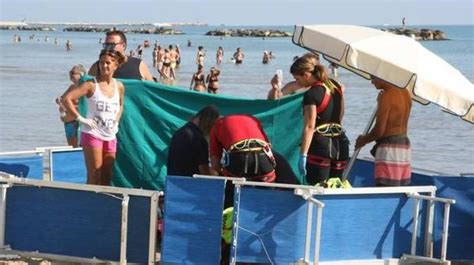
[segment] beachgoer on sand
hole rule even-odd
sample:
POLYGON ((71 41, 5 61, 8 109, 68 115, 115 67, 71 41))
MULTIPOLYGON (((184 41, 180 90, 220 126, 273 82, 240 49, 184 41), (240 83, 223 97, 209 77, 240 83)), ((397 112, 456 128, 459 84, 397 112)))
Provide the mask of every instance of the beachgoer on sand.
POLYGON ((116 135, 123 109, 124 85, 113 77, 115 71, 123 64, 127 58, 120 52, 112 50, 102 50, 99 56, 98 66, 100 70, 98 75, 92 80, 84 82, 83 84, 65 94, 62 101, 68 112, 71 112, 81 124, 81 145, 83 149, 87 171, 87 183, 97 185, 110 185, 112 180, 113 166, 115 159, 117 142, 116 135), (87 117, 82 117, 75 107, 74 102, 83 96, 85 96, 88 103, 87 117))
MULTIPOLYGON (((78 87, 80 79, 85 75, 86 71, 83 65, 79 64, 73 66, 69 72, 69 78, 72 83, 68 88, 63 94, 62 96, 56 98, 56 102, 59 106, 60 116, 61 120, 64 124, 66 138, 68 145, 75 148, 79 146, 78 141, 78 134, 79 124, 72 112, 68 112, 66 108, 62 103, 62 99, 66 93, 78 87)), ((73 103, 76 110, 78 109, 79 100, 74 100, 73 103)))

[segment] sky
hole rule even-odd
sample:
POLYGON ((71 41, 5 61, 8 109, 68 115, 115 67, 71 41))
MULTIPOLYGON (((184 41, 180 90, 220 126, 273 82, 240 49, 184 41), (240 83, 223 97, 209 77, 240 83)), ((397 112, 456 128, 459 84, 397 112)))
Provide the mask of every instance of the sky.
POLYGON ((431 25, 474 24, 474 0, 238 0, 100 0, 0 0, 0 21, 20 21, 25 18, 27 22, 71 22, 94 23, 146 23, 169 22, 198 22, 213 25, 275 25, 320 24, 391 25, 395 26, 400 25, 402 18, 406 17, 406 25, 431 25))

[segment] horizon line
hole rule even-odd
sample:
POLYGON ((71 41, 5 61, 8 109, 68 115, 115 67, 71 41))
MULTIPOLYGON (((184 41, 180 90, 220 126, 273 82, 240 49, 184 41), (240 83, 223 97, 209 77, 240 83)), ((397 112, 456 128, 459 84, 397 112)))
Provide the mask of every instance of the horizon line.
MULTIPOLYGON (((28 22, 24 21, 0 21, 0 26, 17 26, 40 25, 112 25, 110 26, 119 25, 140 25, 167 26, 288 26, 303 25, 301 24, 228 24, 224 23, 216 24, 212 24, 201 22, 59 22, 37 21, 28 22)), ((345 23, 341 24, 333 23, 319 23, 315 24, 302 24, 305 25, 349 25, 372 26, 384 26, 393 27, 400 26, 397 24, 389 24, 385 23, 377 24, 349 24, 345 23)), ((414 24, 411 26, 423 26, 427 25, 434 26, 441 26, 445 25, 458 26, 474 26, 474 24, 434 24, 425 23, 421 24, 414 24)))

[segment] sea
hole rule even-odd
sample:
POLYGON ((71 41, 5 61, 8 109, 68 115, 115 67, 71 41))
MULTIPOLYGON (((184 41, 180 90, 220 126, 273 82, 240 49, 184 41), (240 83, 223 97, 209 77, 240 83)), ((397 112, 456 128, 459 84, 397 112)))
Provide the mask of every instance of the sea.
MULTIPOLYGON (((62 94, 70 84, 67 73, 74 64, 82 64, 87 68, 97 60, 101 47, 99 42, 106 34, 99 32, 65 32, 61 30, 67 25, 53 25, 57 29, 51 32, 6 30, 0 31, 0 152, 32 150, 37 147, 66 145, 64 131, 54 99, 62 94), (72 51, 66 51, 65 44, 67 40, 72 41, 72 51), (14 35, 21 36, 21 42, 13 43, 14 35), (58 45, 54 44, 57 37, 58 45)), ((195 58, 198 46, 203 46, 207 53, 205 64, 206 72, 214 65, 217 47, 222 46, 224 50, 224 63, 218 66, 221 72, 219 93, 236 97, 265 99, 270 86, 270 80, 278 68, 283 70, 283 82, 292 80, 289 69, 294 57, 301 55, 307 51, 295 45, 290 38, 216 37, 204 35, 210 30, 226 28, 275 29, 293 32, 294 27, 290 26, 185 26, 177 27, 183 34, 171 36, 127 33, 128 43, 128 50, 133 49, 147 40, 151 43, 151 47, 144 50, 143 58, 155 77, 159 74, 152 67, 152 47, 156 41, 162 46, 180 45, 182 60, 175 84, 179 89, 188 89, 192 75, 196 70, 195 58), (245 54, 244 64, 239 65, 235 64, 229 59, 239 46, 245 54), (264 50, 271 51, 275 57, 269 64, 261 64, 264 50), (192 43, 192 47, 187 47, 188 40, 192 43)), ((433 104, 425 106, 414 102, 409 124, 409 134, 412 144, 412 166, 416 169, 432 171, 445 175, 457 175, 461 173, 474 173, 474 125, 443 111, 437 106, 433 104)), ((424 25, 411 27, 443 30, 450 40, 444 41, 423 41, 421 44, 451 64, 466 76, 470 81, 474 83, 474 25, 424 25)), ((352 146, 357 136, 363 132, 376 105, 377 92, 370 82, 340 68, 338 80, 346 86, 346 107, 344 125, 352 146)), ((362 158, 370 158, 369 145, 358 155, 362 158)), ((383 28, 383 26, 370 26, 376 28, 383 28)))

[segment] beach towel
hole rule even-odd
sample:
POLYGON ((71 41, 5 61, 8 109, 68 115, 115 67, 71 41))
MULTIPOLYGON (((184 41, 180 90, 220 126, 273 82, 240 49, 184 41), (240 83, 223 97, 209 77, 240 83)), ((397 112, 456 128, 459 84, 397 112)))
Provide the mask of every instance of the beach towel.
MULTIPOLYGON (((121 79, 125 86, 124 109, 117 136, 118 143, 112 183, 116 186, 159 190, 163 190, 167 170, 166 166, 169 143, 174 132, 181 127, 196 113, 202 108, 213 103, 219 110, 221 115, 236 114, 252 114, 260 120, 264 129, 272 144, 272 148, 284 156, 296 172, 301 130, 303 119, 301 106, 302 102, 302 93, 286 97, 280 100, 246 99, 220 95, 213 95, 191 91, 185 88, 167 86, 153 82, 121 79)), ((304 183, 304 179, 299 179, 300 183, 304 183)))

